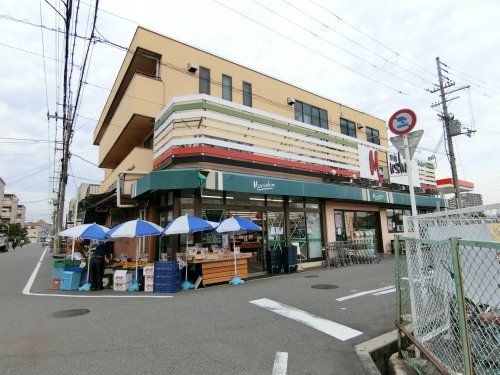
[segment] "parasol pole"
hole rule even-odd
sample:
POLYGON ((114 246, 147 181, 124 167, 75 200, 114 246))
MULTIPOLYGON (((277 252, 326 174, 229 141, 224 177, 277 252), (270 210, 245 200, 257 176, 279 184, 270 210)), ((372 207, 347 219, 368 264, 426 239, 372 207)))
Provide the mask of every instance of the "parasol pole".
MULTIPOLYGON (((73 227, 76 227, 78 208, 78 195, 75 203, 74 216, 74 223, 73 227)), ((75 246, 75 242, 76 238, 73 238, 71 253, 71 260, 75 259, 74 258, 75 246)))
POLYGON ((138 237, 136 241, 136 262, 135 279, 138 284, 138 269, 139 253, 140 241, 141 237, 138 237))
POLYGON ((188 282, 188 248, 189 237, 189 233, 187 233, 186 236, 186 244, 185 261, 186 264, 185 269, 186 267, 185 278, 186 282, 188 282))
POLYGON ((234 266, 235 270, 234 273, 236 277, 237 275, 237 263, 236 254, 235 237, 235 233, 233 230, 233 246, 234 262, 234 266))

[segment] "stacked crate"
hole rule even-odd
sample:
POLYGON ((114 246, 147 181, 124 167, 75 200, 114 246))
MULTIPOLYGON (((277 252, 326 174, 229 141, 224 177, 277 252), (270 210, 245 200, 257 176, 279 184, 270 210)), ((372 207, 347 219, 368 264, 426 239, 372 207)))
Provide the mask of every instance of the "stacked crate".
POLYGON ((76 260, 54 260, 53 267, 53 272, 51 282, 51 289, 58 290, 59 290, 61 285, 61 281, 63 277, 63 272, 65 271, 65 267, 78 267, 80 263, 80 261, 76 260))
POLYGON ((298 265, 298 256, 297 247, 292 245, 287 247, 286 246, 282 248, 282 257, 283 271, 288 273, 295 272, 297 271, 298 265))
POLYGON ((173 293, 181 291, 181 281, 182 275, 179 269, 179 265, 177 261, 159 261, 154 263, 154 280, 153 291, 157 293, 173 293))
POLYGON ((266 265, 268 274, 273 274, 280 273, 282 269, 282 257, 281 250, 267 250, 266 253, 266 265))

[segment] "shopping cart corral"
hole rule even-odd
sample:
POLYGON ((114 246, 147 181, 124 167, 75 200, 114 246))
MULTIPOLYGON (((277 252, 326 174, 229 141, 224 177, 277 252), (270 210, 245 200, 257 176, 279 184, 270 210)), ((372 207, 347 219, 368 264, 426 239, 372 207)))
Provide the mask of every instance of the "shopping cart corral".
POLYGON ((354 239, 356 240, 329 242, 323 250, 324 265, 328 268, 333 267, 338 267, 356 264, 371 263, 380 263, 380 256, 377 250, 376 243, 372 241, 368 242, 369 241, 363 242, 362 240, 354 239))

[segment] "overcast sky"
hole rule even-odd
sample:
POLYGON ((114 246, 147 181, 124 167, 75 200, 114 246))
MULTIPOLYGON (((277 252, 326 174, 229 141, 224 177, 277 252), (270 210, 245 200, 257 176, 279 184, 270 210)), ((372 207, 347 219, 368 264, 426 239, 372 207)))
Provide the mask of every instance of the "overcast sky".
MULTIPOLYGON (((418 152, 417 157, 426 160, 438 144, 442 133, 442 125, 431 105, 439 97, 426 91, 436 81, 436 55, 448 65, 449 77, 456 81, 456 87, 468 84, 472 86, 470 102, 467 91, 459 92, 460 98, 450 103, 450 111, 468 127, 475 126, 477 131, 471 139, 463 135, 455 138, 459 177, 475 183, 477 192, 482 193, 486 203, 499 203, 500 159, 498 148, 500 133, 496 118, 500 102, 500 53, 497 47, 500 43, 500 6, 497 1, 418 1, 386 0, 380 1, 274 0, 203 0, 137 1, 101 1, 96 28, 106 39, 127 47, 138 24, 253 68, 383 119, 388 119, 395 110, 406 107, 414 109, 418 117, 417 127, 426 131, 420 146, 426 149, 418 152), (472 102, 473 117, 468 103, 472 102)), ((49 219, 51 207, 48 202, 52 189, 53 143, 4 139, 9 137, 45 140, 54 138, 55 121, 47 122, 46 79, 49 112, 61 112, 61 107, 56 105, 56 59, 62 58, 62 43, 57 56, 57 41, 62 42, 62 34, 47 30, 43 31, 44 49, 40 28, 14 21, 8 17, 40 24, 40 5, 42 12, 42 23, 51 28, 63 27, 54 10, 43 1, 20 2, 15 0, 4 0, 0 6, 0 70, 0 122, 2 130, 0 142, 0 177, 7 183, 6 192, 17 194, 27 207, 27 220, 49 219)), ((72 147, 72 153, 96 163, 98 151, 92 144, 92 133, 124 56, 124 51, 97 42, 93 47, 91 63, 72 147)), ((72 157, 67 197, 74 196, 75 186, 83 182, 100 182, 103 171, 78 158, 72 157)), ((451 177, 450 167, 441 144, 436 155, 438 178, 451 177)), ((86 35, 90 0, 81 1, 78 34, 86 35)), ((84 47, 82 41, 77 41, 74 62, 80 64, 84 47)), ((76 85, 79 70, 75 70, 73 79, 76 85)), ((267 95, 255 88, 255 94, 267 95)), ((48 0, 57 6, 56 0, 48 0)))

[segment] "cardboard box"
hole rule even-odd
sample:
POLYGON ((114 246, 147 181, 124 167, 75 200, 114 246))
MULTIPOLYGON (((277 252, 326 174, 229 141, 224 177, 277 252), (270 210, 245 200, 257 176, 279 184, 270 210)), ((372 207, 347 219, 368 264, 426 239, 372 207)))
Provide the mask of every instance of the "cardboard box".
POLYGON ((144 283, 146 284, 150 283, 154 283, 154 276, 151 276, 148 275, 144 276, 144 283))
POLYGON ((144 292, 153 292, 153 284, 145 284, 144 287, 144 292))
POLYGON ((132 281, 132 273, 129 273, 125 270, 116 270, 113 277, 113 281, 114 285, 120 284, 129 283, 132 281))
POLYGON ((147 266, 143 267, 143 275, 146 276, 154 276, 154 266, 147 266))
POLYGON ((114 284, 114 290, 117 291, 127 291, 130 287, 130 282, 126 283, 122 283, 114 284))

